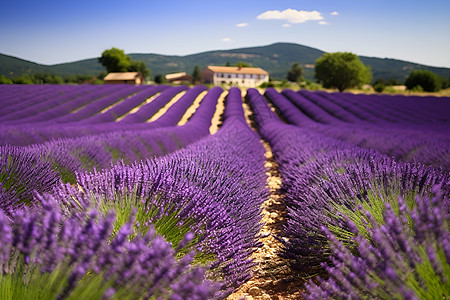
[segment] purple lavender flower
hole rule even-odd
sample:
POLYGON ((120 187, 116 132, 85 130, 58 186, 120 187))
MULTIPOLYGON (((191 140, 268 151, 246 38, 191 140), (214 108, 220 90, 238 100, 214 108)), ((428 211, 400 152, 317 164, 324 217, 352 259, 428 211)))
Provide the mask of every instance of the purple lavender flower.
MULTIPOLYGON (((79 295, 86 289, 94 293, 102 292, 105 297, 111 297, 113 293, 118 296, 127 294, 142 297, 158 296, 167 297, 180 294, 180 290, 174 291, 171 286, 190 287, 186 293, 197 299, 202 297, 213 298, 219 285, 205 280, 205 271, 198 267, 191 268, 192 254, 188 254, 179 261, 171 245, 159 236, 150 231, 146 236, 138 235, 131 240, 129 236, 133 233, 131 224, 127 224, 111 242, 113 215, 103 218, 93 210, 82 220, 71 217, 67 219, 63 218, 58 208, 59 206, 49 194, 40 198, 44 206, 34 211, 24 211, 16 210, 9 219, 4 213, 0 212, 0 221, 2 249, 1 256, 2 275, 9 274, 16 280, 41 280, 37 274, 31 275, 34 269, 39 270, 40 274, 49 274, 60 271, 52 289, 32 291, 53 298, 63 298, 79 295), (85 278, 97 278, 90 280, 85 278)), ((20 290, 12 290, 13 295, 19 295, 20 290)), ((38 287, 35 283, 23 288, 38 287)))
POLYGON ((416 214, 422 209, 439 208, 435 212, 439 217, 430 215, 427 219, 414 218, 413 230, 404 222, 400 222, 401 216, 396 215, 389 206, 384 213, 385 223, 380 226, 373 224, 373 228, 368 228, 369 238, 355 237, 358 244, 357 250, 354 254, 324 227, 325 233, 330 240, 333 252, 330 265, 324 266, 330 277, 319 286, 311 283, 307 285, 308 292, 305 296, 306 299, 314 299, 318 295, 326 295, 325 298, 330 299, 344 295, 353 295, 352 298, 358 298, 367 295, 376 298, 389 298, 398 297, 406 299, 417 299, 426 297, 439 298, 446 298, 449 294, 449 279, 444 270, 449 268, 449 261, 441 254, 446 241, 450 235, 447 227, 438 220, 442 217, 447 215, 447 207, 442 193, 434 196, 432 201, 426 197, 417 197, 418 206, 407 214, 416 214), (425 224, 433 226, 437 230, 430 230, 425 224), (353 272, 359 275, 357 280, 353 272))

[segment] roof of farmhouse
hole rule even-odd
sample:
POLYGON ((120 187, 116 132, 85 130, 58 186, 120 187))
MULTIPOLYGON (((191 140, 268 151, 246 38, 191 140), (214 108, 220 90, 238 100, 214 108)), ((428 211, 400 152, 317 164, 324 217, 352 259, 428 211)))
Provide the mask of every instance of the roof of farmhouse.
POLYGON ((236 67, 216 66, 209 66, 206 68, 216 73, 225 73, 246 74, 268 75, 268 72, 260 68, 252 67, 236 67))
POLYGON ((185 72, 180 72, 178 73, 173 73, 165 75, 165 78, 168 79, 168 80, 177 78, 182 77, 187 75, 187 73, 185 72))
POLYGON ((141 74, 138 72, 118 72, 116 73, 111 73, 107 74, 104 78, 104 80, 132 80, 137 78, 141 74))

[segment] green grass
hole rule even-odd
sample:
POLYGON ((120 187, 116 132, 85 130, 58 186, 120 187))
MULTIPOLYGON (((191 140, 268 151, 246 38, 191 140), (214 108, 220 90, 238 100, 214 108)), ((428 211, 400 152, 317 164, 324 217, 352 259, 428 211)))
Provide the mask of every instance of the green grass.
MULTIPOLYGON (((155 194, 145 199, 137 195, 136 187, 134 191, 126 192, 116 193, 113 199, 99 196, 91 193, 90 197, 93 204, 102 214, 107 215, 112 211, 116 214, 116 219, 113 229, 113 238, 120 228, 131 220, 134 225, 135 237, 137 233, 145 234, 152 228, 160 235, 164 237, 177 251, 177 257, 180 258, 190 251, 194 250, 204 234, 192 232, 192 228, 198 221, 192 218, 182 219, 180 217, 181 208, 177 208, 173 203, 165 203, 164 194, 162 193, 155 194), (194 238, 186 247, 179 249, 177 248, 188 232, 194 233, 194 238)), ((204 265, 216 259, 215 255, 206 250, 203 252, 197 252, 194 259, 194 264, 199 264, 204 265)))
MULTIPOLYGON (((332 202, 336 215, 344 221, 346 217, 355 224, 358 234, 362 236, 376 247, 369 231, 373 226, 380 227, 385 223, 384 215, 387 203, 396 215, 405 220, 404 226, 400 229, 408 239, 411 246, 411 251, 420 257, 420 261, 410 261, 406 253, 401 253, 403 260, 395 260, 395 265, 391 266, 396 272, 399 282, 393 282, 387 279, 382 279, 375 272, 370 273, 370 278, 379 284, 375 291, 361 291, 361 296, 376 295, 380 299, 402 299, 395 284, 403 283, 414 291, 420 299, 447 299, 450 295, 450 266, 446 259, 444 251, 434 236, 428 236, 425 243, 419 244, 415 240, 414 225, 410 213, 416 206, 416 197, 420 192, 416 189, 401 193, 395 181, 385 188, 382 184, 372 183, 367 191, 367 196, 363 199, 350 199, 355 205, 347 205, 339 204, 335 201, 332 202), (441 270, 437 272, 433 267, 426 251, 428 246, 436 255, 437 264, 441 270), (398 198, 402 197, 407 209, 401 211, 398 198)), ((328 224, 328 228, 353 254, 358 255, 354 239, 355 234, 337 225, 328 224)), ((421 192, 431 199, 430 189, 421 192)))
MULTIPOLYGON (((367 191, 360 191, 361 194, 367 194, 363 199, 347 199, 344 203, 336 201, 331 201, 332 210, 334 215, 342 219, 345 215, 357 227, 359 234, 368 237, 367 226, 370 227, 371 221, 367 215, 367 211, 376 222, 380 226, 384 224, 384 219, 383 215, 386 209, 386 204, 390 205, 394 212, 398 215, 400 210, 399 205, 398 198, 402 197, 408 209, 412 210, 415 206, 415 199, 418 194, 418 190, 412 190, 402 194, 398 188, 399 184, 392 183, 386 188, 381 184, 372 181, 367 191)), ((346 242, 354 236, 353 233, 337 225, 329 224, 328 228, 341 241, 346 242)), ((412 222, 410 217, 408 217, 408 225, 412 229, 412 222)))
MULTIPOLYGON (((41 300, 52 300, 57 299, 58 295, 63 295, 68 291, 65 291, 68 285, 67 280, 74 267, 68 267, 67 264, 61 263, 51 272, 41 272, 39 264, 25 264, 23 257, 17 257, 16 265, 13 272, 0 274, 0 300, 34 299, 41 300)), ((72 300, 79 299, 96 299, 101 300, 106 290, 111 286, 111 282, 104 282, 102 274, 87 274, 82 278, 73 291, 63 298, 72 300)))

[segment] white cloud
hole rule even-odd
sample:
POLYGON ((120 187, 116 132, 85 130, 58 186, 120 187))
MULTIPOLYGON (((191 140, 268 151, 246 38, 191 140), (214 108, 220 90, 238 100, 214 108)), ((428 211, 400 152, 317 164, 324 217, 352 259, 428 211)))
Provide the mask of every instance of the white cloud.
POLYGON ((328 25, 328 22, 324 21, 319 21, 318 23, 321 25, 328 25))
POLYGON ((231 39, 226 37, 227 38, 222 38, 222 40, 220 41, 225 42, 231 42, 232 40, 231 39))
POLYGON ((287 28, 293 26, 290 24, 286 23, 281 26, 287 28))
POLYGON ((237 26, 235 27, 244 27, 248 26, 248 23, 239 23, 235 25, 237 26))
POLYGON ((329 14, 335 16, 338 15, 338 12, 336 11, 334 11, 329 14))
POLYGON ((308 11, 291 9, 287 9, 283 11, 275 10, 270 10, 263 13, 257 16, 257 19, 264 20, 270 20, 274 19, 279 20, 284 20, 290 23, 303 23, 307 21, 314 20, 318 21, 323 19, 319 11, 308 11))

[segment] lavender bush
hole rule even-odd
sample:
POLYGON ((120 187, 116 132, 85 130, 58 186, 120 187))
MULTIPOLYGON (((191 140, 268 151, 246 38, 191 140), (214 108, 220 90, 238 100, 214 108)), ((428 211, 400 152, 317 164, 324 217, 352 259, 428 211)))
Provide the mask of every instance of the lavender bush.
MULTIPOLYGON (((177 251, 160 236, 151 231, 144 235, 134 233, 131 224, 127 223, 111 238, 114 216, 110 214, 103 218, 93 210, 81 220, 73 217, 64 218, 51 196, 47 196, 39 200, 42 204, 41 210, 31 211, 15 210, 10 218, 0 212, 1 247, 0 266, 0 289, 3 299, 63 299, 67 298, 78 299, 94 299, 115 298, 138 299, 143 298, 198 299, 213 298, 217 285, 205 279, 203 270, 199 267, 191 267, 193 254, 187 253, 181 260, 176 259, 177 251)), ((193 238, 188 233, 179 247, 181 248, 193 238)))
POLYGON ((34 191, 42 193, 51 191, 53 187, 61 182, 59 174, 53 169, 51 164, 41 161, 38 155, 32 151, 18 147, 4 146, 0 148, 0 193, 1 197, 0 206, 0 210, 8 214, 12 213, 15 209, 34 204, 34 200, 33 195, 34 191))
POLYGON ((388 203, 383 214, 383 225, 379 225, 372 214, 366 211, 366 215, 369 222, 364 225, 368 236, 362 237, 354 224, 350 220, 348 225, 355 235, 354 242, 357 246, 356 251, 351 251, 340 242, 325 226, 323 230, 331 242, 332 255, 329 264, 324 264, 329 276, 326 280, 320 279, 307 285, 308 293, 304 295, 306 299, 366 298, 387 299, 444 299, 450 296, 450 249, 449 245, 450 235, 448 224, 448 203, 449 199, 438 193, 433 198, 421 197, 416 198, 417 206, 411 211, 400 197, 398 202, 399 212, 395 213, 388 203))

